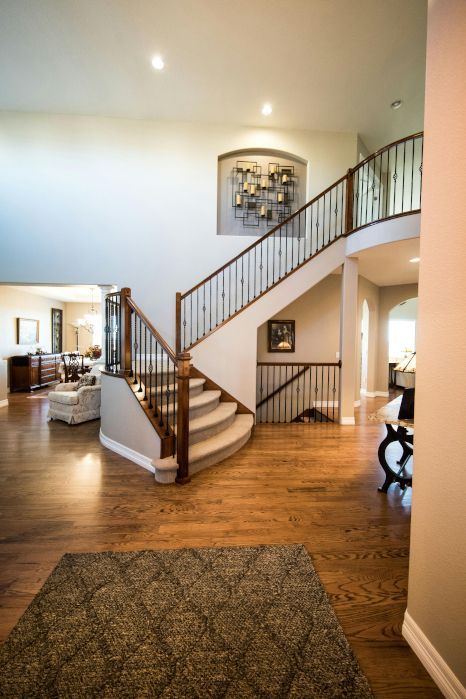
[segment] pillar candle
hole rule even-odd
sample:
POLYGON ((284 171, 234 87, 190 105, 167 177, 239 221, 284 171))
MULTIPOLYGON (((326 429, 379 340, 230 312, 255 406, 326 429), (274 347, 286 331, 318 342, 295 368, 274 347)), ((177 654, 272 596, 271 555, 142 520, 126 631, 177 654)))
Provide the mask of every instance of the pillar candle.
POLYGON ((266 211, 265 206, 261 206, 260 212, 260 216, 262 217, 266 217, 265 216, 266 211))
POLYGON ((238 194, 236 196, 236 206, 241 206, 241 196, 242 195, 238 194))
POLYGON ((256 186, 255 184, 251 184, 250 189, 250 194, 253 196, 255 196, 256 192, 256 186))
POLYGON ((283 193, 279 192, 281 193, 278 193, 278 199, 277 197, 278 203, 283 203, 283 193))
POLYGON ((267 189, 267 180, 266 178, 262 178, 261 183, 261 187, 263 190, 267 189))
POLYGON ((243 192, 247 193, 248 191, 248 182, 244 182, 243 185, 243 192))
POLYGON ((285 173, 282 177, 282 184, 286 184, 288 181, 288 175, 286 174, 285 173))

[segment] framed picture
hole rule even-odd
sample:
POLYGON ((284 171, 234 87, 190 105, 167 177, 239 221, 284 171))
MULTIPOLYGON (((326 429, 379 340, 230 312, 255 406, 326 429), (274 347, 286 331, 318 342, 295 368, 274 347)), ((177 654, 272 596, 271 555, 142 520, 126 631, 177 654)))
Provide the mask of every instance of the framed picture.
POLYGON ((21 318, 17 318, 17 344, 22 345, 32 345, 39 342, 39 320, 21 318))
POLYGON ((295 320, 268 320, 268 352, 295 352, 295 320))
POLYGON ((51 331, 52 335, 51 340, 51 350, 53 354, 62 353, 63 316, 63 312, 61 309, 51 308, 51 331))

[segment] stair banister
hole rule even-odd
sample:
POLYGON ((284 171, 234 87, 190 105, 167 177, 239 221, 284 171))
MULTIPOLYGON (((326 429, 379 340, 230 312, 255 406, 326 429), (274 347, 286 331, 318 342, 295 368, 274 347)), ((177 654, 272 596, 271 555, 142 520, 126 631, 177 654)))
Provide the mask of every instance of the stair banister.
POLYGON ((176 294, 176 348, 178 353, 184 349, 190 349, 226 323, 285 278, 341 237, 377 222, 420 212, 422 180, 423 133, 419 132, 383 147, 348 171, 344 176, 253 243, 231 260, 184 293, 176 294))
POLYGON ((178 467, 177 482, 184 483, 189 482, 189 402, 190 356, 187 352, 175 354, 171 348, 131 297, 131 290, 125 286, 120 292, 106 295, 106 369, 108 373, 125 378, 133 388, 133 392, 138 399, 161 439, 161 454, 162 458, 176 453, 176 458, 178 467), (177 383, 171 389, 170 380, 177 383), (161 385, 166 385, 163 393, 161 385))

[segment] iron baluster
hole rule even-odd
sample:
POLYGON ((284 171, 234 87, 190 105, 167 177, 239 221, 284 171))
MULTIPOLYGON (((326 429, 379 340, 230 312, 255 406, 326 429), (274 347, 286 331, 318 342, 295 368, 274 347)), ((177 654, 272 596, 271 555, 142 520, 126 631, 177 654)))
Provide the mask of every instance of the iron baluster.
POLYGON ((159 414, 158 403, 158 385, 159 381, 158 364, 158 340, 155 343, 155 373, 154 378, 155 382, 154 389, 154 415, 156 418, 159 414))
POLYGON ((149 374, 149 399, 148 408, 151 409, 153 408, 152 395, 152 379, 153 367, 152 360, 153 362, 152 356, 153 358, 152 351, 152 346, 153 336, 151 331, 149 337, 149 368, 148 366, 149 374))

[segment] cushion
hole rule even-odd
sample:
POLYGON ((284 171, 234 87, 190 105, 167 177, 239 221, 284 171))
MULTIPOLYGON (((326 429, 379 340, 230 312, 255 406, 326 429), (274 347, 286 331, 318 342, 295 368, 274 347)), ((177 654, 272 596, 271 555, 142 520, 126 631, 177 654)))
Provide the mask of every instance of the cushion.
POLYGON ((91 386, 95 385, 96 381, 96 376, 88 373, 86 373, 79 379, 76 386, 76 390, 84 386, 91 386))
POLYGON ((54 391, 49 393, 49 401, 53 403, 59 403, 63 405, 74 405, 78 404, 78 395, 76 391, 68 391, 58 392, 54 391))

